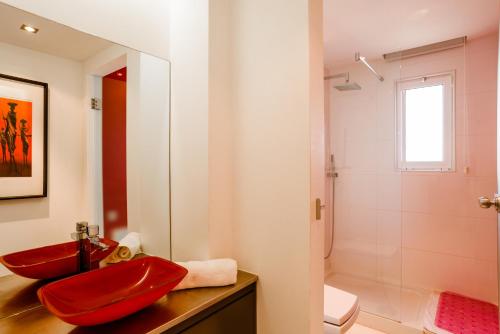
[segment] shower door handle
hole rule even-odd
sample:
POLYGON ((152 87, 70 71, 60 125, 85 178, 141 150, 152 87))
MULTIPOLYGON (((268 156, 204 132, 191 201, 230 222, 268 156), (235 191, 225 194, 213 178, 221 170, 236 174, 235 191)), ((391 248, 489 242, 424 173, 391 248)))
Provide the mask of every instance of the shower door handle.
POLYGON ((321 210, 326 206, 321 204, 321 199, 317 198, 315 202, 315 216, 316 220, 321 220, 321 210))
POLYGON ((492 200, 487 197, 483 196, 479 198, 479 204, 481 208, 489 208, 492 206, 494 206, 497 211, 500 212, 500 196, 497 194, 496 193, 494 197, 492 200))

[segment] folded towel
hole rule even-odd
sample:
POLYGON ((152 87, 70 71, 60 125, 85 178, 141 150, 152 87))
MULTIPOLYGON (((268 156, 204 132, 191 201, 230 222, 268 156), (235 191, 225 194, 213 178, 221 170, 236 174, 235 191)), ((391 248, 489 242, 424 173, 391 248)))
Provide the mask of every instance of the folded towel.
POLYGON ((115 250, 107 257, 100 262, 100 267, 105 266, 110 263, 117 263, 122 261, 126 261, 132 259, 136 254, 141 252, 141 245, 140 234, 136 232, 129 232, 124 238, 120 240, 119 244, 115 250))
POLYGON ((215 260, 180 262, 175 262, 179 265, 184 267, 189 271, 185 278, 173 289, 176 290, 203 287, 226 286, 236 283, 237 277, 237 262, 232 259, 213 259, 215 260))

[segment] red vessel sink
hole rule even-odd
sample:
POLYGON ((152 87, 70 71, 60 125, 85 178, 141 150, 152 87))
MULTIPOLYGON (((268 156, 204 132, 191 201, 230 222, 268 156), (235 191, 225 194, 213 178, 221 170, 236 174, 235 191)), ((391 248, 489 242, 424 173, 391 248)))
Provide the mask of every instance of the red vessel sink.
POLYGON ((188 270, 172 262, 156 257, 147 257, 123 262, 100 269, 67 278, 45 285, 38 290, 38 296, 42 304, 46 306, 49 311, 64 321, 74 325, 89 326, 101 324, 122 318, 152 304, 170 291, 184 278, 188 270))
MULTIPOLYGON (((78 260, 79 250, 77 241, 70 242, 47 246, 28 250, 9 254, 0 257, 0 262, 12 272, 21 276, 34 279, 47 279, 70 275, 78 273, 78 260)), ((117 247, 118 243, 112 240, 106 239, 101 239, 102 242, 109 246, 106 251, 95 248, 91 253, 91 268, 98 268, 98 262, 107 256, 117 247)))

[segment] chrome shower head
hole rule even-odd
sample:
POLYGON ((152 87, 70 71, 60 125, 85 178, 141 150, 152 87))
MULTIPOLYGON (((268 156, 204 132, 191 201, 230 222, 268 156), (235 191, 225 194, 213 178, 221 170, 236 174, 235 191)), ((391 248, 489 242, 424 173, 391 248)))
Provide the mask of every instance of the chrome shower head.
POLYGON ((336 74, 324 77, 324 80, 328 80, 338 78, 344 78, 345 81, 344 84, 335 86, 333 87, 340 91, 359 90, 361 89, 361 86, 355 82, 351 83, 349 79, 349 72, 345 72, 345 73, 336 74))
POLYGON ((339 85, 334 86, 334 88, 340 91, 360 90, 361 90, 361 86, 358 84, 354 82, 346 82, 345 84, 339 85))

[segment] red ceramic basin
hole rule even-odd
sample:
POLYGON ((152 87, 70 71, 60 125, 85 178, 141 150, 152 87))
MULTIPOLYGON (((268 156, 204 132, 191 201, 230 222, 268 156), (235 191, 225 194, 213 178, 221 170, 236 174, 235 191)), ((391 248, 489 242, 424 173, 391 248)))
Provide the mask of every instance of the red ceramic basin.
POLYGON ((42 304, 46 306, 49 311, 64 321, 74 325, 89 326, 105 323, 124 317, 152 304, 170 291, 184 278, 188 271, 184 268, 174 263, 161 258, 149 256, 125 262, 123 262, 100 269, 80 274, 45 285, 38 290, 38 296, 42 304))
MULTIPOLYGON (((21 276, 34 279, 47 279, 70 275, 78 273, 78 257, 79 253, 78 244, 75 240, 70 242, 47 246, 28 250, 9 254, 0 257, 0 262, 12 272, 21 276)), ((100 250, 96 248, 91 252, 92 268, 98 268, 98 262, 107 256, 117 247, 118 243, 112 240, 106 239, 101 239, 101 241, 109 246, 107 250, 100 250)))

